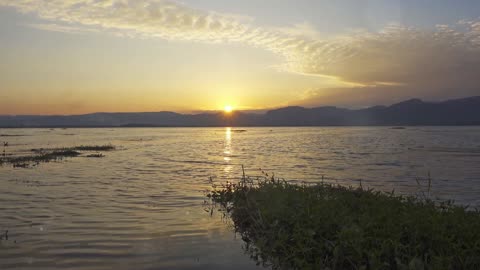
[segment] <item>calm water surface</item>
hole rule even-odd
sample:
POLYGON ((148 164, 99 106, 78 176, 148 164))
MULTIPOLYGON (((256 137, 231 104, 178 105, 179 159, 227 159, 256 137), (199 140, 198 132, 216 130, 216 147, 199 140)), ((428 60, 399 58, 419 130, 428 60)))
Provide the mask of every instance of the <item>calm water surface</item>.
POLYGON ((250 175, 259 175, 259 168, 290 180, 314 182, 325 176, 325 181, 356 186, 361 179, 363 185, 383 190, 410 194, 419 191, 415 178, 424 178, 431 174, 433 196, 480 207, 480 127, 415 127, 403 129, 394 129, 386 127, 344 127, 338 128, 246 128, 246 132, 225 128, 91 129, 0 129, 0 141, 8 141, 7 153, 18 155, 29 152, 30 148, 109 144, 117 146, 118 150, 105 153, 106 157, 99 159, 80 157, 24 169, 0 166, 0 234, 8 229, 9 240, 0 240, 0 269, 258 269, 242 251, 242 244, 218 215, 212 217, 203 210, 204 191, 210 188, 209 177, 214 176, 218 182, 239 177, 242 163, 250 175))

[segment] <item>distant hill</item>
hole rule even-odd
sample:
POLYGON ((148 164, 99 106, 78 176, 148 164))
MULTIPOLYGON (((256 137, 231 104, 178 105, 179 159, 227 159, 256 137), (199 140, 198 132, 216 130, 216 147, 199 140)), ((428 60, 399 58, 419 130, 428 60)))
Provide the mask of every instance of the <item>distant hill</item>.
POLYGON ((0 127, 197 127, 220 126, 338 126, 361 125, 389 125, 394 126, 405 125, 480 125, 480 96, 438 102, 425 102, 419 99, 412 99, 388 106, 376 106, 364 109, 354 110, 328 106, 324 107, 308 108, 293 106, 268 111, 263 114, 236 112, 230 115, 218 113, 182 114, 171 112, 125 113, 97 113, 82 115, 58 116, 0 116, 0 127))

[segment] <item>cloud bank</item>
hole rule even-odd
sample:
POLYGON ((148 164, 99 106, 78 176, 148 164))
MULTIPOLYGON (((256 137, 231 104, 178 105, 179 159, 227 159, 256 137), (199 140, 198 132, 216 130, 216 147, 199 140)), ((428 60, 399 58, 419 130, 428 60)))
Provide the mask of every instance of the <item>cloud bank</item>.
POLYGON ((480 80, 476 79, 480 71, 480 21, 462 21, 455 25, 439 25, 434 29, 419 29, 397 25, 390 25, 378 32, 357 31, 332 38, 323 38, 304 26, 308 31, 304 34, 300 31, 287 31, 280 29, 254 26, 252 21, 241 16, 222 14, 195 9, 176 2, 164 0, 63 0, 0 0, 0 6, 12 7, 23 13, 30 13, 54 23, 33 25, 34 28, 61 32, 103 31, 126 37, 156 38, 214 43, 227 43, 236 42, 260 48, 282 55, 286 61, 282 64, 282 69, 303 74, 335 77, 344 82, 365 87, 402 86, 422 88, 457 88, 480 89, 480 80))

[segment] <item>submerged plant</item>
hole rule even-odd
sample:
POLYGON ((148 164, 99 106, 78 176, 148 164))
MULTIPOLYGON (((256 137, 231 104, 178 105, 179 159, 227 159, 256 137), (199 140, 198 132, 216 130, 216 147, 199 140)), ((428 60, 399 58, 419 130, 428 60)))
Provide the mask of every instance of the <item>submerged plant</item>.
POLYGON ((216 206, 227 216, 231 218, 236 232, 240 234, 245 244, 245 249, 257 263, 277 269, 480 269, 480 213, 476 211, 468 211, 465 207, 454 205, 451 201, 443 202, 435 202, 427 198, 395 195, 361 187, 356 188, 322 183, 314 185, 300 184, 293 184, 270 177, 252 179, 244 175, 238 183, 228 183, 216 188, 207 195, 216 206))

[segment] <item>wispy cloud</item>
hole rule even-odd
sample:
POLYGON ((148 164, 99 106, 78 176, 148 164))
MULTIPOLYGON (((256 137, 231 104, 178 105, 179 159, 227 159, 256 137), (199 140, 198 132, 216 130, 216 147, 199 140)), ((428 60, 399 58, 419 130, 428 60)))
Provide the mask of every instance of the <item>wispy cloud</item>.
POLYGON ((48 23, 50 24, 26 24, 26 26, 36 29, 55 32, 68 33, 77 34, 89 32, 99 32, 99 30, 97 29, 91 29, 83 27, 78 27, 65 25, 61 25, 53 23, 48 23))
POLYGON ((0 5, 14 7, 20 12, 36 14, 43 19, 55 22, 54 24, 42 24, 32 26, 40 29, 67 32, 79 32, 81 28, 101 30, 123 36, 217 43, 239 42, 252 46, 265 49, 284 56, 283 69, 293 72, 315 75, 335 77, 342 81, 361 86, 412 85, 419 87, 454 87, 480 88, 480 82, 477 78, 480 67, 480 21, 462 21, 455 25, 439 25, 434 29, 419 29, 397 25, 390 25, 378 32, 358 31, 335 37, 322 38, 311 25, 305 23, 293 27, 277 28, 259 27, 254 25, 251 19, 239 16, 198 10, 176 2, 164 0, 148 0, 144 1, 128 0, 0 0, 0 5))

